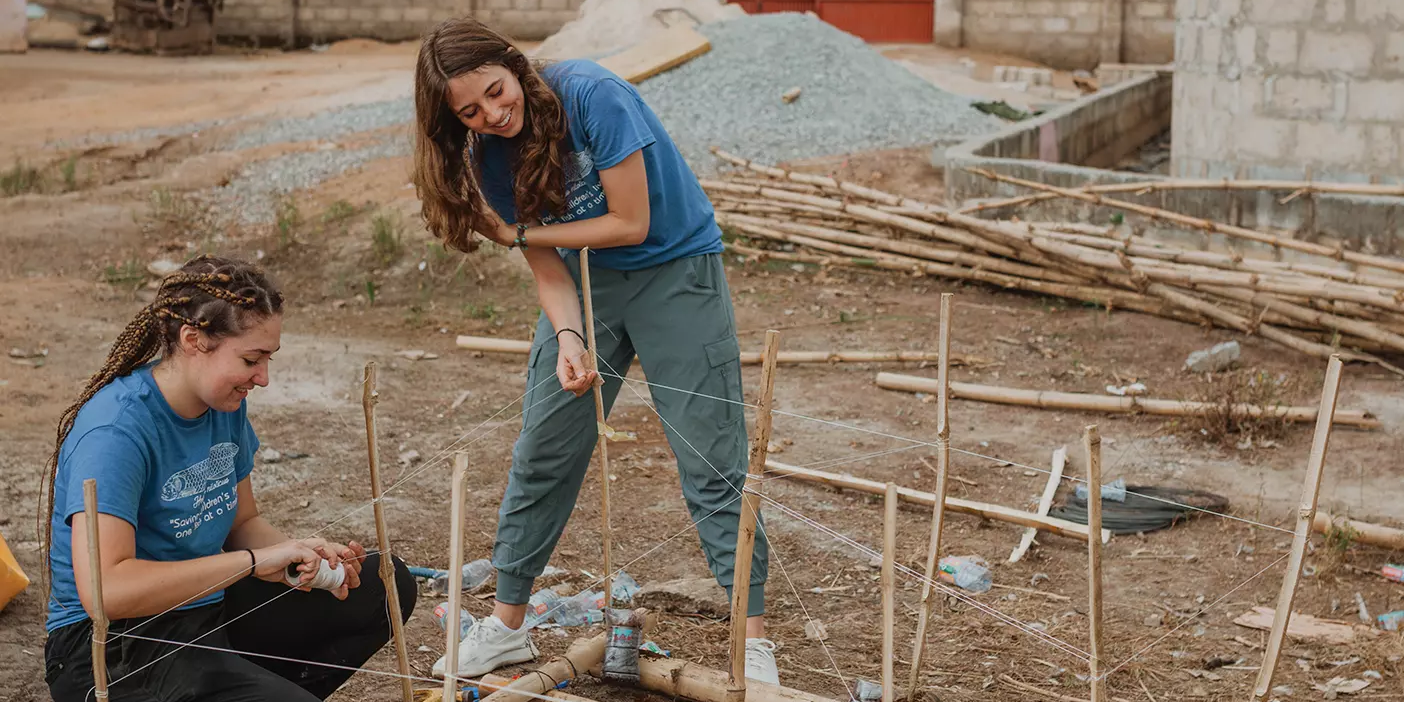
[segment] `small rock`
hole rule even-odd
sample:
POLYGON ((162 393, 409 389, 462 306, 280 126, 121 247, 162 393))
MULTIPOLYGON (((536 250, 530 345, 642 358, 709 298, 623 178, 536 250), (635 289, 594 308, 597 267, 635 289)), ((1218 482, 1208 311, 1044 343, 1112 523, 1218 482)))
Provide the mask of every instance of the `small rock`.
POLYGON ((260 459, 265 463, 271 464, 280 462, 283 458, 283 454, 275 449, 269 447, 261 450, 259 454, 260 459))
POLYGON ((398 461, 402 466, 409 466, 421 460, 421 456, 417 450, 412 449, 399 454, 398 461))
POLYGON ((438 358, 439 355, 417 349, 412 350, 403 350, 395 352, 395 355, 414 361, 425 360, 433 360, 438 358))
POLYGON ((1148 627, 1158 627, 1162 625, 1163 621, 1163 614, 1158 613, 1149 615, 1144 619, 1143 624, 1148 627))
POLYGON ((306 508, 310 506, 310 502, 311 501, 303 499, 298 505, 302 508, 306 508))
POLYGON ((822 623, 815 620, 809 620, 805 625, 804 629, 806 638, 819 641, 824 641, 828 639, 828 633, 825 627, 822 623))
POLYGON ((799 98, 801 91, 801 87, 793 87, 782 94, 782 101, 788 104, 792 103, 799 98))
POLYGON ((9 351, 9 357, 17 359, 28 359, 46 357, 49 352, 47 348, 32 350, 17 348, 11 348, 9 351))
POLYGON ((1241 357, 1241 349, 1237 341, 1229 341, 1214 345, 1210 349, 1193 352, 1187 358, 1185 365, 1187 369, 1197 373, 1209 373, 1222 371, 1233 365, 1241 357))
POLYGON ((635 597, 636 606, 682 614, 698 614, 717 617, 725 617, 730 615, 730 602, 724 589, 712 577, 675 580, 648 584, 643 587, 635 597))
POLYGON ((769 442, 767 449, 768 454, 778 454, 784 452, 784 445, 776 442, 769 442))

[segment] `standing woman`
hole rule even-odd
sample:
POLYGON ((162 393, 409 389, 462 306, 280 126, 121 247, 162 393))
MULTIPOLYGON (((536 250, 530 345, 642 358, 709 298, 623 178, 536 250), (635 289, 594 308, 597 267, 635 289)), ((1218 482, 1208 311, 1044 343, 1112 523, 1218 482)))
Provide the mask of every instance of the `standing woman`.
MULTIPOLYGON (((245 399, 254 388, 268 385, 268 366, 280 343, 283 297, 259 269, 241 261, 201 256, 164 280, 155 298, 119 334, 102 369, 90 379, 83 394, 62 416, 48 476, 45 543, 48 605, 45 678, 55 702, 87 702, 93 692, 91 592, 83 482, 91 478, 97 483, 103 605, 111 621, 106 649, 111 700, 186 702, 316 701, 328 697, 389 640, 391 632, 380 578, 359 579, 363 568, 375 573, 380 559, 352 541, 346 547, 317 538, 291 540, 261 516, 249 480, 259 442, 247 418, 245 399), (323 563, 343 569, 343 584, 331 590, 305 591, 323 563), (297 574, 301 592, 290 591, 289 569, 297 574), (207 648, 179 647, 167 642, 192 643, 207 648)), ((416 586, 403 563, 395 560, 397 586, 406 619, 414 606, 416 586)))
MULTIPOLYGON (((416 68, 415 181, 428 228, 447 245, 466 252, 476 249, 474 233, 522 251, 535 279, 542 313, 530 354, 524 417, 499 515, 493 560, 498 572, 494 615, 479 621, 460 644, 458 675, 476 677, 503 665, 531 660, 537 652, 522 624, 534 580, 543 571, 575 505, 598 435, 593 402, 583 396, 600 377, 588 366, 579 282, 579 249, 590 247, 592 290, 607 412, 636 353, 649 381, 700 395, 661 389, 652 394, 677 461, 683 492, 713 575, 730 594, 747 449, 735 322, 721 257, 722 241, 710 202, 661 123, 630 84, 594 62, 576 59, 546 66, 535 64, 501 35, 473 19, 453 19, 438 25, 423 39, 416 68), (553 371, 567 394, 539 384, 553 371)), ((748 678, 777 683, 773 643, 765 639, 763 612, 769 546, 763 537, 756 544, 749 586, 746 668, 748 678)))

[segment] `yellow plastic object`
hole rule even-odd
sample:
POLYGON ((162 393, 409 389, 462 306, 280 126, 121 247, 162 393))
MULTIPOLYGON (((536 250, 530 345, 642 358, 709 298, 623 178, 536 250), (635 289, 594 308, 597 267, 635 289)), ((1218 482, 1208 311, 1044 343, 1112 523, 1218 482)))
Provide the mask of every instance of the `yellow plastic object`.
POLYGON ((22 570, 8 547, 2 535, 0 535, 0 609, 4 608, 14 597, 25 589, 31 582, 22 570))

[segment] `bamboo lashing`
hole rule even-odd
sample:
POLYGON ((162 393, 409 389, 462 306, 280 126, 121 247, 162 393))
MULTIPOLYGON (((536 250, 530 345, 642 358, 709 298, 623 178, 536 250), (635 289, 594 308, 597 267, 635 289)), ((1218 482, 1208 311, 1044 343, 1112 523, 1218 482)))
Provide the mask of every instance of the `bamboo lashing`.
POLYGON ((95 479, 89 478, 83 481, 83 493, 89 572, 89 612, 92 623, 91 650, 95 697, 100 702, 109 699, 106 649, 109 626, 104 604, 97 484, 95 479))
POLYGON ((761 494, 761 483, 755 476, 763 475, 772 429, 772 405, 776 358, 780 343, 779 331, 769 330, 766 335, 760 388, 756 414, 756 432, 751 443, 748 472, 740 498, 740 511, 738 519, 737 541, 734 556, 731 603, 730 662, 728 684, 728 697, 734 702, 742 702, 746 697, 745 657, 750 581, 761 494))
MULTIPOLYGON (((1133 412, 1169 416, 1190 416, 1202 413, 1217 406, 1211 403, 1131 397, 1105 396, 1089 394, 1030 390, 956 382, 951 382, 951 391, 954 398, 1034 407, 1122 413, 1133 412)), ((1268 407, 1240 404, 1228 408, 1233 415, 1258 417, 1269 416, 1292 422, 1317 421, 1318 407, 1286 406, 1268 407)), ((938 382, 928 378, 890 373, 879 373, 876 382, 879 387, 910 392, 936 393, 940 390, 938 382)), ((1336 410, 1334 417, 1335 424, 1364 429, 1378 429, 1381 422, 1366 410, 1336 410)))
MULTIPOLYGON (((597 438, 600 462, 601 518, 601 534, 603 558, 603 590, 606 603, 611 602, 613 573, 612 564, 612 543, 609 487, 611 478, 609 465, 608 438, 605 433, 606 419, 602 391, 602 376, 591 385, 598 429, 597 438)), ((589 248, 580 250, 580 275, 583 304, 583 324, 588 342, 590 369, 599 372, 598 355, 590 278, 589 248)))
POLYGON ((1321 397, 1316 426, 1303 484, 1296 527, 1268 641, 1254 689, 1255 698, 1262 699, 1269 694, 1290 620, 1297 582, 1300 578, 1307 542, 1313 526, 1332 427, 1332 418, 1336 410, 1342 364, 1339 358, 1334 357, 1329 360, 1321 397))
POLYGON ((910 701, 915 700, 923 660, 928 622, 934 602, 932 596, 932 584, 937 576, 947 494, 947 480, 950 464, 949 387, 949 364, 944 361, 949 353, 953 294, 941 293, 938 326, 938 352, 943 359, 938 364, 937 456, 936 479, 927 557, 916 630, 905 698, 910 701))
POLYGON ((379 398, 377 390, 377 366, 374 360, 365 365, 363 384, 363 408, 365 416, 370 484, 380 563, 379 573, 386 595, 393 642, 402 684, 403 702, 413 702, 414 694, 403 627, 403 622, 390 540, 382 500, 383 495, 379 472, 378 436, 374 410, 379 398))

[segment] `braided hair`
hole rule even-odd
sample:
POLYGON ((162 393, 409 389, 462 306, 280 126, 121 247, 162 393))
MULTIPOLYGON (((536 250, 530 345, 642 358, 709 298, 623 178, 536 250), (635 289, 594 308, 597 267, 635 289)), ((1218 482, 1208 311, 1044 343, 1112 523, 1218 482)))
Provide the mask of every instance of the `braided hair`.
POLYGON ((153 302, 140 311, 117 337, 102 368, 89 379, 81 395, 60 417, 54 449, 43 476, 47 481, 47 491, 41 483, 40 493, 44 500, 37 517, 43 524, 43 577, 46 603, 51 582, 49 555, 52 542, 52 520, 59 455, 82 407, 113 380, 132 372, 160 354, 165 359, 177 348, 182 328, 188 326, 198 329, 214 344, 221 338, 237 336, 252 325, 282 313, 283 295, 258 267, 240 260, 203 255, 189 261, 179 270, 163 279, 153 302))

